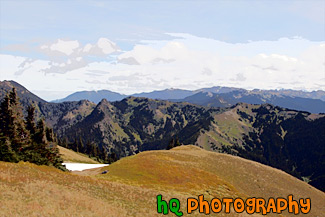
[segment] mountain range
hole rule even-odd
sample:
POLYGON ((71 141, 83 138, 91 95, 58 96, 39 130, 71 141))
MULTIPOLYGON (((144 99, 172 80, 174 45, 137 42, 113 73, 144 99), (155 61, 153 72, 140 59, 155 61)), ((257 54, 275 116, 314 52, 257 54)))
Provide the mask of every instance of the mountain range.
POLYGON ((325 113, 325 91, 320 90, 309 92, 293 90, 261 90, 257 89, 251 90, 247 90, 239 88, 215 86, 215 87, 198 89, 193 91, 189 90, 175 89, 168 89, 157 91, 127 95, 114 92, 108 90, 92 91, 86 91, 76 92, 66 97, 66 98, 53 101, 54 102, 64 102, 71 101, 88 100, 97 104, 103 99, 105 99, 111 102, 121 100, 129 96, 140 97, 144 97, 153 99, 168 100, 176 102, 188 102, 199 105, 217 107, 228 107, 240 102, 243 102, 251 104, 258 104, 269 103, 274 105, 302 111, 307 111, 313 113, 325 113))
POLYGON ((199 92, 183 99, 177 100, 171 100, 177 102, 188 102, 204 106, 213 107, 228 107, 236 104, 242 102, 252 104, 262 104, 267 103, 286 108, 302 111, 307 111, 313 113, 325 113, 325 102, 319 99, 315 99, 299 97, 294 97, 281 94, 277 95, 266 91, 260 92, 241 90, 230 91, 232 92, 223 93, 199 92))
MULTIPOLYGON (((200 106, 187 102, 176 102, 132 96, 119 101, 110 102, 105 99, 96 104, 87 100, 53 103, 46 102, 33 94, 17 83, 5 81, 0 84, 2 97, 9 88, 15 87, 24 107, 31 104, 36 107, 37 118, 43 117, 47 123, 54 129, 61 141, 68 143, 70 148, 81 151, 85 143, 97 147, 98 152, 118 155, 119 158, 139 153, 144 151, 166 149, 172 140, 176 140, 185 145, 192 144, 208 150, 236 155, 278 168, 308 182, 319 189, 325 190, 325 156, 325 115, 292 110, 266 103, 260 105, 256 104, 230 102, 229 105, 223 102, 223 106, 215 105, 200 106)), ((201 104, 205 104, 204 97, 198 97, 202 94, 212 99, 215 93, 207 92, 199 92, 195 95, 197 100, 202 100, 201 104)), ((215 95, 229 94, 229 99, 235 98, 244 90, 232 90, 228 93, 225 89, 226 93, 220 93, 215 95)))

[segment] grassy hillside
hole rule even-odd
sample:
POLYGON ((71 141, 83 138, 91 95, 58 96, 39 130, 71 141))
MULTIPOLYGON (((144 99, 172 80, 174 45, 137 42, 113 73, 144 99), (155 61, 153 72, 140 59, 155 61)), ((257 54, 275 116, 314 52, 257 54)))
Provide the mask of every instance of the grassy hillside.
POLYGON ((64 162, 75 163, 86 163, 93 164, 97 164, 100 163, 88 157, 87 155, 80 153, 75 152, 69 149, 63 148, 65 147, 58 146, 59 150, 59 152, 61 156, 64 161, 64 162))
MULTIPOLYGON (((206 151, 193 146, 181 146, 168 151, 150 151, 124 158, 107 167, 79 173, 85 176, 64 172, 45 166, 38 166, 27 163, 16 164, 0 162, 0 216, 164 216, 156 212, 156 196, 162 193, 164 201, 174 197, 181 200, 181 209, 186 217, 186 197, 196 197, 200 194, 204 194, 205 199, 209 200, 214 197, 240 197, 244 198, 251 197, 286 197, 290 194, 294 194, 294 199, 303 198, 311 198, 312 207, 309 216, 321 216, 325 211, 325 194, 309 185, 279 170, 237 157, 206 151), (103 175, 99 174, 103 170, 110 171, 103 175)), ((231 216, 249 216, 247 213, 238 214, 231 212, 231 216)), ((216 216, 230 216, 229 214, 220 213, 216 216)), ((199 216, 197 211, 193 214, 187 216, 199 216)), ((283 212, 282 216, 290 216, 283 212)), ((257 213, 251 216, 261 216, 257 213)), ((176 216, 172 214, 168 216, 176 216)))

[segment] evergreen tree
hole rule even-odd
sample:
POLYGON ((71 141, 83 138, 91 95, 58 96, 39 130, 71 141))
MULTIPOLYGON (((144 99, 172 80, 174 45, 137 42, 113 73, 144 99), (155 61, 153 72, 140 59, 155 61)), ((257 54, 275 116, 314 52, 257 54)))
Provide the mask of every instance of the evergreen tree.
POLYGON ((109 156, 107 155, 109 155, 106 148, 103 148, 103 152, 104 158, 103 157, 104 163, 109 163, 108 160, 109 160, 109 156))
POLYGON ((112 151, 111 155, 110 153, 108 159, 108 163, 112 163, 118 160, 119 159, 114 151, 112 151))
POLYGON ((79 136, 78 143, 78 148, 79 152, 84 153, 85 151, 85 147, 83 142, 81 136, 79 136))
POLYGON ((47 128, 43 119, 41 119, 35 128, 34 115, 34 108, 30 106, 27 110, 27 117, 24 121, 21 105, 15 89, 14 87, 11 92, 7 93, 0 105, 0 161, 17 162, 21 160, 26 161, 40 165, 47 165, 54 166, 62 170, 66 170, 62 163, 58 150, 54 141, 56 141, 55 136, 52 129, 47 128), (48 145, 47 134, 48 134, 49 139, 52 143, 48 145))
POLYGON ((98 155, 98 146, 94 144, 91 145, 92 149, 91 152, 92 150, 92 157, 97 157, 98 155))
POLYGON ((35 107, 33 106, 28 106, 27 109, 27 114, 25 124, 26 122, 26 129, 29 131, 32 138, 34 137, 36 132, 35 117, 35 107))
POLYGON ((181 144, 177 135, 176 139, 172 138, 169 143, 169 144, 166 148, 166 150, 169 150, 175 147, 183 145, 182 144, 182 142, 181 144))
POLYGON ((11 106, 12 105, 18 105, 19 103, 19 101, 15 87, 13 87, 11 92, 9 92, 9 97, 11 106))
POLYGON ((181 146, 181 144, 178 137, 177 136, 174 147, 181 146))
POLYGON ((1 139, 0 142, 0 159, 1 161, 12 162, 18 162, 19 160, 19 159, 16 153, 12 150, 10 141, 7 137, 6 139, 1 139))
POLYGON ((7 93, 2 102, 0 106, 0 135, 8 138, 13 130, 11 129, 12 127, 11 117, 12 115, 12 110, 10 106, 10 103, 9 94, 7 93))
POLYGON ((62 141, 62 146, 66 148, 68 148, 68 140, 65 136, 62 141))
POLYGON ((11 92, 6 95, 0 106, 0 113, 1 117, 0 122, 1 132, 2 136, 8 137, 11 142, 11 146, 14 151, 19 151, 26 145, 30 142, 30 136, 27 130, 26 130, 21 107, 15 88, 13 88, 11 92))
POLYGON ((48 142, 46 135, 46 128, 44 119, 40 119, 37 124, 35 137, 35 141, 38 143, 43 144, 47 144, 48 142))
POLYGON ((86 147, 85 146, 86 150, 86 154, 87 153, 89 157, 92 157, 92 148, 91 144, 89 140, 87 140, 86 147))
POLYGON ((78 142, 77 137, 75 137, 74 141, 72 146, 74 151, 79 152, 79 140, 78 142))
POLYGON ((55 135, 52 128, 49 128, 47 126, 45 132, 46 130, 46 137, 47 141, 52 142, 56 142, 55 135))
POLYGON ((175 144, 175 142, 174 138, 172 138, 169 143, 166 149, 167 150, 169 150, 173 148, 175 144))

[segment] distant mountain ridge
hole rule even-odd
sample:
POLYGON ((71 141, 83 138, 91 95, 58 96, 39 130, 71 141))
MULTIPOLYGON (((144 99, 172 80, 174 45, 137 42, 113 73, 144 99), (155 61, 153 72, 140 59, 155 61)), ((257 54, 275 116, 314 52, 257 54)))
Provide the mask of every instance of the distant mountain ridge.
POLYGON ((130 96, 139 97, 144 97, 154 99, 160 99, 164 100, 171 99, 182 99, 191 95, 195 92, 189 90, 175 89, 171 88, 173 89, 168 89, 156 91, 148 92, 137 93, 129 95, 122 94, 115 92, 107 90, 91 91, 82 91, 76 92, 62 99, 51 101, 57 103, 71 101, 88 100, 93 102, 97 104, 98 103, 103 99, 105 99, 110 102, 117 101, 119 101, 125 98, 130 96))
POLYGON ((175 102, 188 102, 204 106, 217 107, 228 107, 240 102, 255 104, 259 104, 268 103, 287 108, 314 113, 325 113, 325 91, 320 90, 309 92, 284 89, 282 90, 261 90, 257 89, 251 90, 247 90, 240 88, 216 86, 209 88, 204 88, 192 91, 193 90, 174 89, 174 88, 156 91, 125 95, 106 90, 96 91, 83 91, 74 93, 64 98, 53 102, 77 101, 85 99, 93 102, 97 104, 103 99, 105 99, 110 102, 121 100, 129 96, 140 97, 144 97, 153 99, 168 100, 175 102))
POLYGON ((168 100, 171 99, 182 99, 189 96, 193 95, 194 91, 180 89, 176 89, 172 88, 171 89, 167 89, 158 91, 152 91, 152 92, 133 94, 129 96, 140 97, 144 97, 154 99, 168 100))
POLYGON ((248 94, 257 94, 283 96, 297 97, 315 99, 319 99, 325 102, 325 91, 321 90, 313 91, 310 92, 299 90, 284 89, 278 90, 262 90, 258 89, 248 90, 241 88, 229 87, 217 86, 207 88, 203 88, 196 90, 188 90, 182 89, 172 88, 161 90, 154 90, 156 91, 138 93, 127 95, 107 90, 89 91, 82 91, 76 92, 62 99, 55 100, 51 102, 77 101, 85 99, 97 103, 104 98, 109 101, 118 101, 129 96, 142 97, 166 100, 183 99, 192 95, 196 94, 200 92, 208 92, 220 94, 228 93, 236 91, 245 92, 248 94))
POLYGON ((292 90, 288 89, 274 90, 263 90, 255 89, 250 92, 255 93, 264 93, 268 94, 281 95, 293 97, 309 98, 314 99, 319 99, 323 101, 325 101, 325 91, 321 90, 313 91, 309 92, 300 90, 292 90))
POLYGON ((109 101, 117 101, 121 100, 126 97, 127 97, 127 95, 121 94, 107 90, 101 90, 97 91, 84 91, 76 92, 62 99, 51 101, 57 103, 69 101, 73 101, 88 100, 93 102, 97 104, 98 103, 103 99, 105 98, 106 99, 109 101))
POLYGON ((237 90, 231 92, 218 94, 210 92, 200 92, 180 100, 171 100, 177 102, 188 102, 204 106, 213 107, 228 107, 240 102, 252 104, 262 104, 267 103, 286 108, 302 111, 307 111, 311 113, 325 113, 325 101, 318 99, 314 99, 298 97, 294 97, 283 95, 277 95, 265 91, 261 92, 241 90, 237 90))

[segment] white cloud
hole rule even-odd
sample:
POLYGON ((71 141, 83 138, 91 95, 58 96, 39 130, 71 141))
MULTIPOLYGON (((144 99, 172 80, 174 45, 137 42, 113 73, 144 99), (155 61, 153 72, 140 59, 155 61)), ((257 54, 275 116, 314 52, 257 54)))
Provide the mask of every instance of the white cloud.
POLYGON ((138 61, 133 57, 124 57, 126 58, 121 57, 123 58, 118 58, 117 62, 119 63, 131 65, 140 65, 138 61))
POLYGON ((135 46, 134 49, 121 55, 119 58, 131 58, 137 60, 142 66, 130 66, 132 69, 145 72, 151 72, 153 77, 162 78, 168 78, 171 85, 175 87, 179 87, 183 85, 199 83, 201 85, 207 84, 213 81, 214 85, 234 86, 248 88, 278 88, 280 84, 284 88, 293 88, 295 89, 303 87, 294 84, 302 81, 306 83, 303 89, 310 90, 319 88, 319 82, 325 77, 324 66, 325 49, 323 43, 311 42, 301 38, 297 37, 290 39, 286 38, 282 38, 277 41, 265 41, 251 42, 243 44, 232 44, 185 34, 171 34, 174 36, 183 37, 183 39, 177 39, 171 42, 158 41, 153 46, 153 41, 147 44, 135 46), (165 60, 172 59, 173 61, 159 62, 159 65, 152 64, 157 57, 165 60), (176 75, 182 79, 176 82, 174 78, 176 75))
POLYGON ((58 42, 53 44, 50 46, 48 48, 53 51, 58 51, 63 53, 67 55, 71 55, 78 47, 79 49, 79 42, 75 40, 76 41, 66 41, 59 39, 58 38, 58 42))
POLYGON ((131 59, 131 58, 135 60, 139 63, 142 64, 153 63, 153 64, 161 62, 171 62, 176 59, 185 58, 190 54, 189 50, 187 50, 186 46, 180 42, 172 41, 171 42, 167 42, 164 46, 160 48, 156 48, 151 45, 152 44, 146 45, 137 45, 130 51, 123 54, 119 56, 119 59, 131 59))
POLYGON ((92 44, 94 45, 87 43, 82 50, 82 54, 85 55, 91 55, 100 57, 109 55, 110 54, 121 51, 120 50, 120 48, 113 42, 106 38, 99 38, 97 42, 98 43, 92 44))
POLYGON ((27 58, 26 57, 14 56, 10 55, 0 54, 0 80, 13 80, 15 77, 15 73, 20 70, 21 67, 20 66, 25 62, 27 58))
POLYGON ((89 44, 87 44, 84 46, 83 51, 84 53, 88 53, 91 49, 93 46, 92 45, 88 43, 89 44))
POLYGON ((261 41, 242 44, 232 44, 211 39, 201 38, 185 34, 172 34, 179 38, 168 41, 143 41, 131 50, 121 52, 117 45, 107 39, 101 38, 95 43, 83 45, 79 42, 67 49, 62 53, 63 49, 50 50, 51 44, 42 51, 48 51, 49 59, 45 60, 32 59, 25 57, 16 57, 9 55, 1 55, 1 79, 13 79, 21 83, 31 90, 44 91, 57 91, 73 92, 86 89, 91 90, 107 89, 127 94, 173 87, 195 89, 216 85, 266 89, 283 88, 301 89, 310 90, 321 89, 325 90, 325 42, 313 42, 297 37, 291 39, 283 38, 276 41, 261 41), (95 60, 88 58, 96 56, 95 60))
POLYGON ((45 73, 64 74, 71 71, 85 67, 88 63, 81 57, 77 57, 75 58, 71 58, 67 59, 67 61, 62 63, 52 62, 48 63, 50 67, 43 70, 45 73))
POLYGON ((106 38, 99 38, 97 42, 94 44, 87 43, 83 48, 79 41, 75 40, 66 40, 58 39, 55 43, 45 44, 40 46, 40 50, 44 53, 50 57, 56 56, 60 56, 64 57, 69 56, 86 56, 90 55, 102 57, 102 56, 106 56, 113 53, 120 51, 120 48, 113 42, 106 38))
POLYGON ((115 52, 115 51, 119 50, 119 49, 114 42, 111 41, 106 38, 100 38, 97 43, 97 46, 102 49, 103 53, 105 54, 109 54, 115 52))
POLYGON ((76 40, 66 40, 58 39, 55 43, 45 44, 40 46, 40 51, 48 56, 49 64, 49 68, 42 70, 46 73, 57 73, 62 74, 78 69, 82 68, 88 65, 90 61, 87 59, 90 57, 106 58, 109 55, 120 51, 120 48, 113 42, 106 38, 99 38, 97 42, 94 44, 89 43, 84 46, 82 46, 80 42, 76 40))

